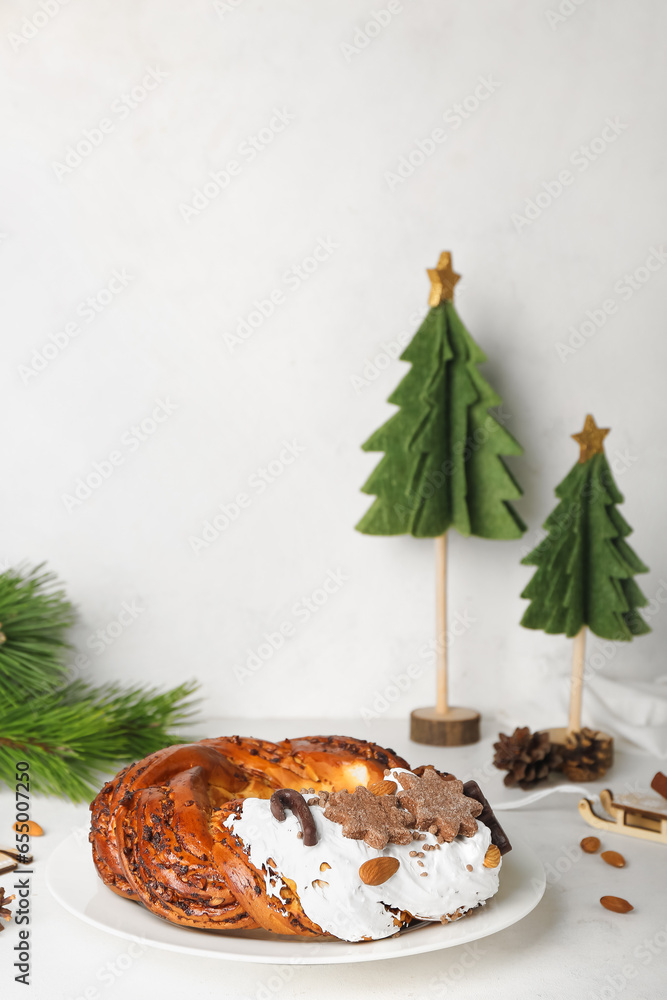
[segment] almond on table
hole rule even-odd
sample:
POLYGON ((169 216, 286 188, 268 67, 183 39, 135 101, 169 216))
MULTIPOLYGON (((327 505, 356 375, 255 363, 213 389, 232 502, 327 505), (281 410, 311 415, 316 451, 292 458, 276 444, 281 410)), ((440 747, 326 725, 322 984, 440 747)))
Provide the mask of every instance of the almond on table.
POLYGON ((620 868, 625 867, 626 863, 625 858, 619 853, 615 851, 604 851, 600 856, 604 862, 611 866, 620 868))
POLYGON ((19 832, 19 827, 21 828, 21 832, 28 832, 30 836, 42 836, 44 832, 40 825, 31 820, 20 823, 16 822, 12 828, 15 832, 19 832), (29 827, 27 831, 23 829, 25 826, 29 827))
POLYGON ((608 895, 600 898, 600 903, 607 909, 613 912, 622 913, 626 913, 631 911, 635 908, 628 901, 620 897, 608 895))

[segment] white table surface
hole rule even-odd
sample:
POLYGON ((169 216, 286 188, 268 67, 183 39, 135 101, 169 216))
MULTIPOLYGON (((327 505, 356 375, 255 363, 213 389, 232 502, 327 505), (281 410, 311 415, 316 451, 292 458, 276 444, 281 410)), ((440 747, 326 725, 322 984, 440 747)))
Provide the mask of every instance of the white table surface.
MULTIPOLYGON (((576 794, 557 794, 505 816, 540 856, 547 870, 547 892, 536 910, 521 922, 481 942, 425 955, 383 962, 332 967, 252 966, 142 948, 87 925, 60 908, 44 884, 46 862, 53 849, 74 830, 81 830, 82 851, 88 851, 84 828, 88 821, 88 809, 55 799, 34 796, 32 815, 44 828, 45 836, 33 840, 34 864, 31 935, 32 981, 30 992, 14 982, 12 964, 18 929, 12 920, 0 938, 0 997, 31 997, 35 1000, 107 1000, 160 996, 223 997, 227 1000, 289 1000, 293 998, 440 998, 564 998, 582 1000, 622 996, 632 1000, 656 1000, 667 995, 667 847, 611 834, 601 834, 604 847, 621 851, 627 859, 626 869, 612 869, 595 856, 585 855, 577 848, 582 837, 595 832, 578 816, 576 794), (598 897, 608 894, 623 896, 636 907, 630 915, 619 915, 602 909, 598 897)), ((324 732, 357 735, 391 746, 413 765, 431 762, 465 779, 475 776, 493 804, 521 795, 502 788, 502 775, 490 766, 491 744, 498 728, 491 721, 483 725, 483 740, 474 746, 447 750, 421 747, 410 742, 403 721, 382 719, 367 728, 351 721, 256 721, 221 720, 206 726, 208 735, 237 733, 273 739, 324 732)), ((592 793, 607 785, 617 793, 646 788, 661 762, 617 746, 616 764, 603 782, 589 785, 592 793)), ((0 843, 10 843, 14 796, 4 788, 0 794, 0 843)), ((0 883, 8 887, 13 877, 5 875, 0 883)))

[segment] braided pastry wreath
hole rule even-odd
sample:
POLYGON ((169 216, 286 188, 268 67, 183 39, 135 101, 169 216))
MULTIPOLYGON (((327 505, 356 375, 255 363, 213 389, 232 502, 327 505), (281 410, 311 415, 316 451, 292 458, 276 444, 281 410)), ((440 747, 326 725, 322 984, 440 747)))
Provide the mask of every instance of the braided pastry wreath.
MULTIPOLYGON (((389 854, 402 851, 402 878, 427 855, 407 847, 451 848, 464 878, 478 861, 477 897, 459 912, 428 919, 454 919, 497 891, 497 872, 490 873, 510 846, 475 782, 462 783, 429 767, 410 772, 408 764, 392 751, 366 741, 337 736, 318 736, 273 742, 233 736, 165 748, 126 768, 103 787, 93 802, 90 839, 97 873, 113 892, 140 903, 156 915, 182 926, 221 931, 255 929, 304 936, 322 936, 325 918, 317 922, 306 914, 295 883, 277 869, 275 860, 265 854, 253 864, 252 841, 260 849, 263 835, 279 828, 289 851, 297 851, 297 869, 305 857, 320 862, 317 829, 332 831, 342 865, 355 858, 354 877, 366 867, 369 877, 360 880, 375 887, 378 863, 385 878, 401 864, 389 854), (463 822, 449 830, 450 815, 435 821, 430 803, 439 797, 463 807, 463 822), (379 815, 399 825, 383 836, 375 821, 363 819, 379 815), (306 802, 298 790, 313 796, 306 802), (475 815, 484 823, 478 831, 475 815), (412 845, 412 839, 430 843, 412 845)), ((365 922, 352 937, 348 911, 340 911, 339 924, 331 924, 331 902, 320 899, 331 935, 357 940, 391 934, 412 919, 412 914, 374 899, 362 901, 361 911, 377 910, 373 933, 367 934, 365 922)), ((420 869, 414 867, 411 886, 429 894, 420 869)), ((313 894, 317 884, 329 885, 318 877, 301 890, 313 894)), ((357 889, 344 890, 343 906, 357 889)), ((439 864, 450 863, 443 850, 439 864)), ((332 865, 323 862, 316 876, 332 865)))
MULTIPOLYGON (((140 902, 155 914, 185 926, 221 930, 256 928, 258 924, 230 890, 212 820, 219 826, 227 803, 251 797, 268 798, 279 788, 353 791, 355 787, 382 780, 385 768, 409 766, 399 755, 366 741, 334 736, 305 737, 276 743, 233 735, 165 748, 126 768, 104 786, 92 804, 91 841, 95 866, 102 879, 115 893, 140 902)), ((293 933, 313 933, 312 924, 295 905, 293 933)))

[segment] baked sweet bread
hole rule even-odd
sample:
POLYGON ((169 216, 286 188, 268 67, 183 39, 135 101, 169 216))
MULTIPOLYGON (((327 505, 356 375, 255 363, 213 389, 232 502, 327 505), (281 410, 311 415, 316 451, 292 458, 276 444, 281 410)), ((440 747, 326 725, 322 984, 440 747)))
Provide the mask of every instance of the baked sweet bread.
POLYGON ((197 927, 222 930, 256 928, 280 934, 335 937, 355 941, 387 937, 415 919, 450 921, 465 915, 497 892, 501 855, 512 848, 475 782, 463 783, 428 766, 411 770, 401 757, 372 743, 340 737, 311 737, 277 743, 232 737, 165 749, 126 769, 102 789, 91 807, 93 856, 100 876, 116 892, 142 902, 151 911, 171 921, 197 927))
POLYGON ((231 891, 217 857, 211 823, 212 812, 231 800, 252 797, 267 798, 278 788, 350 789, 381 779, 386 767, 407 765, 397 754, 367 741, 335 736, 319 736, 273 742, 236 736, 218 738, 165 748, 124 769, 104 786, 91 805, 91 840, 94 863, 101 878, 115 893, 141 902, 151 911, 177 924, 210 929, 252 928, 257 925, 231 891))

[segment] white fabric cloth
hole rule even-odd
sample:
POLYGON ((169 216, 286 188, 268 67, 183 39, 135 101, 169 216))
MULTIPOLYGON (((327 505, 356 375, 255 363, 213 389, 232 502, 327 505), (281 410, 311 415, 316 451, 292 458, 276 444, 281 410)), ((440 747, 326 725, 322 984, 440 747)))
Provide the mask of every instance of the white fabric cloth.
POLYGON ((667 684, 653 682, 622 683, 599 676, 594 678, 587 684, 585 692, 585 714, 594 726, 612 735, 620 735, 636 746, 659 757, 667 757, 667 684))
MULTIPOLYGON (((610 679, 599 674, 586 679, 583 693, 582 724, 605 732, 615 737, 622 738, 630 745, 642 750, 657 758, 667 758, 667 683, 661 680, 629 682, 610 679)), ((567 725, 569 713, 570 683, 569 675, 540 677, 538 687, 521 700, 515 699, 498 712, 498 720, 502 731, 509 732, 517 725, 528 725, 533 730, 567 725)))

